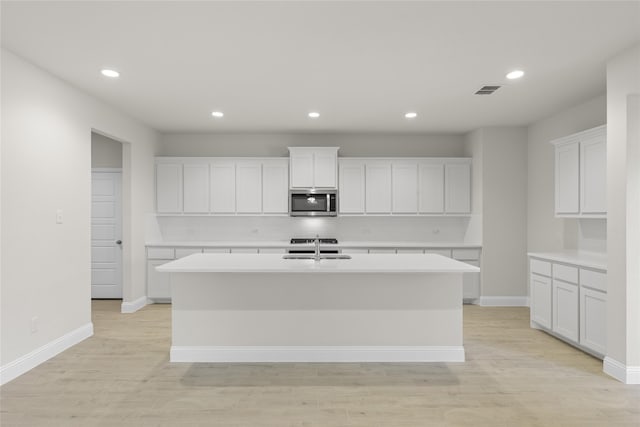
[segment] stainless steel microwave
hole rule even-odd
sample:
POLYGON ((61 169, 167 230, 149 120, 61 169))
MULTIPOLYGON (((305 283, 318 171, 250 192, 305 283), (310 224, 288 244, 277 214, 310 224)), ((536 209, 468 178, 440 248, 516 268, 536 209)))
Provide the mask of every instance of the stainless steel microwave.
POLYGON ((337 190, 307 189, 289 190, 289 212, 290 216, 337 216, 338 204, 337 190))

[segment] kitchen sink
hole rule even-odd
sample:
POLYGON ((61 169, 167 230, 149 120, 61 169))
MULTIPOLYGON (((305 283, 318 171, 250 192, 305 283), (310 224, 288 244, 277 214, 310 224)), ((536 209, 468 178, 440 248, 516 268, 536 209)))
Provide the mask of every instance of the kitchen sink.
MULTIPOLYGON (((316 259, 315 255, 311 254, 288 254, 283 256, 283 259, 316 259)), ((351 259, 351 255, 339 254, 320 254, 319 257, 320 260, 325 259, 351 259)))

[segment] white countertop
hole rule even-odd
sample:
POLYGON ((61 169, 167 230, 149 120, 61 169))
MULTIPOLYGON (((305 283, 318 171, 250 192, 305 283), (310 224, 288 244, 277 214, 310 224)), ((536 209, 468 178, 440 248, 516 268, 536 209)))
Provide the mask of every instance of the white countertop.
MULTIPOLYGON (((204 248, 286 248, 293 247, 298 248, 309 247, 313 247, 313 244, 297 244, 293 245, 287 240, 281 241, 179 241, 147 242, 146 247, 164 247, 187 248, 201 247, 204 248)), ((340 249, 345 248, 482 248, 481 244, 454 242, 425 242, 403 241, 341 241, 336 245, 321 245, 340 249)))
POLYGON ((566 251, 548 252, 531 252, 527 254, 531 257, 540 258, 560 262, 572 264, 596 269, 607 270, 607 254, 603 253, 572 250, 564 250, 566 251))
POLYGON ((360 254, 352 255, 352 259, 344 260, 333 260, 327 259, 317 262, 313 260, 299 260, 283 259, 281 254, 195 254, 155 267, 159 272, 182 273, 329 273, 465 273, 480 272, 479 268, 436 254, 360 254))

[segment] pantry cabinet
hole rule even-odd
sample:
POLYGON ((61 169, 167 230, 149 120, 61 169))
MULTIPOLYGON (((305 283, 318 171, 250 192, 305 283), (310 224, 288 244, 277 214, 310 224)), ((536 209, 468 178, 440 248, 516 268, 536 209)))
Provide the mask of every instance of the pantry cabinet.
POLYGON ((290 188, 329 188, 333 189, 337 188, 337 157, 338 147, 289 147, 290 175, 290 188))
POLYGON ((555 214, 559 217, 577 217, 606 218, 606 126, 602 126, 551 141, 555 148, 555 214))

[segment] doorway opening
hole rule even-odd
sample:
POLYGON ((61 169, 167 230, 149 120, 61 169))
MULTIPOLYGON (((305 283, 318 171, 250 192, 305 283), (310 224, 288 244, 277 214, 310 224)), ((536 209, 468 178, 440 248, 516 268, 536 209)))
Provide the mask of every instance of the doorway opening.
POLYGON ((122 183, 123 143, 92 131, 91 136, 91 243, 91 299, 123 299, 123 223, 122 183))

